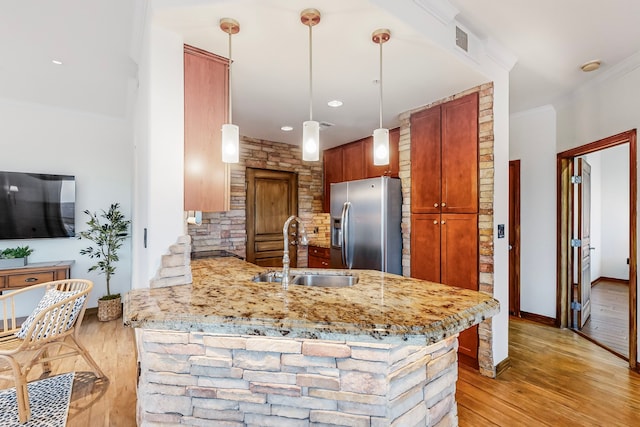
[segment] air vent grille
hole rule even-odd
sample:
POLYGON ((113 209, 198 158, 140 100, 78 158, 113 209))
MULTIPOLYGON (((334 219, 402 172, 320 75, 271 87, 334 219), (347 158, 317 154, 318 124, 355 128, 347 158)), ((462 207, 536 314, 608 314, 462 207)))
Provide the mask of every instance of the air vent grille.
POLYGON ((465 31, 460 28, 456 26, 456 45, 460 48, 466 52, 468 52, 468 35, 465 31))

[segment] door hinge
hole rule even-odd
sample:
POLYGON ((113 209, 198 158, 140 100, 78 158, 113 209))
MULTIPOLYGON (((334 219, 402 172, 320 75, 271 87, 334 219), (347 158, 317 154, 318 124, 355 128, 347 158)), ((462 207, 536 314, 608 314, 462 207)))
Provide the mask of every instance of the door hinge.
POLYGON ((576 301, 572 301, 571 304, 571 310, 581 311, 582 306, 581 303, 580 303, 576 301))
POLYGON ((570 243, 571 247, 581 247, 581 239, 571 239, 570 243))
POLYGON ((575 175, 571 176, 571 183, 574 184, 581 184, 582 182, 582 177, 578 175, 575 175))

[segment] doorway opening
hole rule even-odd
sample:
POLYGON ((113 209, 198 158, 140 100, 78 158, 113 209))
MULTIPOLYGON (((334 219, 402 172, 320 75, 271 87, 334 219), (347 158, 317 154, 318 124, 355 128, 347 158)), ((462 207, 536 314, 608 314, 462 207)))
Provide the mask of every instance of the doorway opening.
POLYGON ((629 367, 637 370, 637 308, 636 304, 637 284, 637 161, 636 131, 635 129, 557 154, 557 219, 557 299, 556 322, 558 327, 569 328, 579 331, 590 319, 589 310, 593 310, 591 286, 593 285, 591 277, 591 254, 599 248, 591 246, 591 228, 588 224, 594 219, 589 209, 591 196, 588 161, 584 160, 590 154, 597 153, 610 148, 625 145, 628 158, 628 239, 620 244, 627 245, 628 269, 628 354, 629 367))

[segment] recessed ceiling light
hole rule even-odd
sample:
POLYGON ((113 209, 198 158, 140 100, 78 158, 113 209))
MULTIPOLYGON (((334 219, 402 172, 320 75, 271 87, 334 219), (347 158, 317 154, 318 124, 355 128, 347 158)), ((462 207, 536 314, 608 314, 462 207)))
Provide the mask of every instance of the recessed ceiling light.
POLYGON ((600 60, 592 60, 581 65, 581 70, 585 72, 589 72, 594 71, 600 68, 601 62, 600 60))
POLYGON ((63 65, 63 62, 59 60, 53 59, 52 62, 53 64, 58 65, 63 65))
POLYGON ((293 130, 293 127, 291 126, 284 125, 286 126, 282 126, 281 129, 283 131, 288 132, 293 130))
POLYGON ((328 102, 328 106, 336 108, 342 106, 343 104, 343 102, 339 100, 332 100, 328 102))

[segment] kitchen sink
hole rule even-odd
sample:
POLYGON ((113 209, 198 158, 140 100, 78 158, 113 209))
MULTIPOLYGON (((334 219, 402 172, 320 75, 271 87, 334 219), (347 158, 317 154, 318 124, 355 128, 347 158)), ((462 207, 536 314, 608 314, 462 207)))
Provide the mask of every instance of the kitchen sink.
POLYGON ((269 271, 258 274, 254 277, 253 277, 252 281, 257 282, 281 282, 282 280, 282 274, 281 272, 273 271, 269 271))
POLYGON ((358 277, 350 275, 322 274, 306 274, 294 276, 291 282, 293 284, 308 286, 331 287, 347 287, 352 286, 358 282, 358 277))
MULTIPOLYGON (((298 285, 322 287, 349 287, 355 285, 359 279, 357 275, 346 275, 331 273, 318 273, 316 274, 310 273, 304 274, 295 274, 291 276, 290 284, 298 285)), ((282 273, 278 271, 269 271, 258 274, 251 281, 258 282, 282 282, 282 273)))

